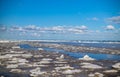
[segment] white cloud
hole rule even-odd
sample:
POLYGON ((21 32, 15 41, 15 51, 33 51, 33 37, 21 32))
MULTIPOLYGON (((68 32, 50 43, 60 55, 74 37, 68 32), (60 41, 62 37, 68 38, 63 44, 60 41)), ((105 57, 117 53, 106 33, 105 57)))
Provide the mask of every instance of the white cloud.
POLYGON ((119 24, 120 24, 120 16, 113 16, 115 17, 108 18, 107 21, 112 23, 119 24))
POLYGON ((99 33, 100 33, 100 30, 97 30, 94 32, 99 33))
POLYGON ((83 30, 75 29, 76 28, 72 28, 68 29, 68 31, 76 33, 83 33, 83 30))
MULTIPOLYGON (((106 25, 104 28, 103 26, 104 30, 105 31, 100 31, 99 27, 98 30, 91 30, 85 25, 77 26, 71 25, 73 26, 68 25, 70 26, 55 26, 47 27, 46 25, 46 27, 31 25, 27 26, 16 26, 9 28, 8 26, 7 30, 9 34, 12 33, 10 34, 17 38, 16 35, 20 35, 21 36, 20 38, 47 38, 49 37, 56 38, 56 36, 58 36, 57 38, 64 38, 65 35, 65 38, 70 38, 67 36, 70 36, 72 38, 84 38, 88 39, 93 37, 96 38, 108 37, 111 33, 111 35, 110 37, 112 37, 112 34, 117 36, 118 34, 119 36, 120 28, 119 30, 117 29, 112 25, 106 25), (10 32, 9 32, 11 28, 12 29, 14 30, 10 32)), ((3 27, 2 29, 4 30, 5 28, 3 27)))
POLYGON ((39 30, 41 28, 34 25, 29 25, 23 28, 26 30, 39 30))
POLYGON ((12 31, 28 31, 26 32, 34 31, 32 32, 36 31, 34 32, 38 31, 42 31, 40 30, 41 28, 40 27, 33 25, 29 25, 24 27, 17 26, 13 26, 9 29, 12 31))
POLYGON ((100 20, 96 17, 92 17, 94 18, 87 18, 87 20, 90 20, 96 21, 100 20))
POLYGON ((28 34, 24 31, 25 32, 20 32, 19 36, 20 35, 23 36, 28 34))
POLYGON ((87 29, 87 26, 83 25, 80 27, 80 29, 85 30, 87 29))
POLYGON ((96 20, 94 21, 100 20, 96 17, 93 17, 92 20, 96 20))
POLYGON ((39 37, 41 36, 40 33, 31 33, 32 36, 39 37))
POLYGON ((0 26, 0 31, 6 31, 7 29, 5 26, 1 25, 0 26))
POLYGON ((11 31, 15 31, 13 30, 18 31, 23 31, 25 30, 21 27, 16 26, 12 26, 10 29, 11 31))
POLYGON ((64 29, 64 27, 60 26, 54 26, 56 27, 52 27, 51 29, 57 31, 65 30, 64 29))
POLYGON ((68 32, 71 32, 76 34, 85 33, 87 32, 87 27, 84 25, 80 26, 78 26, 72 27, 67 29, 68 32))
POLYGON ((108 27, 107 25, 105 29, 108 30, 114 30, 116 28, 114 26, 110 25, 108 25, 108 27))
POLYGON ((76 34, 84 33, 88 32, 88 30, 87 26, 83 25, 79 26, 59 26, 45 27, 41 27, 33 25, 28 25, 30 26, 18 27, 20 26, 15 26, 10 28, 12 32, 13 31, 17 31, 21 32, 21 35, 24 35, 28 33, 33 36, 39 36, 44 33, 53 33, 58 34, 56 33, 61 34, 70 33, 74 34, 75 32, 75 34, 78 33, 76 34))

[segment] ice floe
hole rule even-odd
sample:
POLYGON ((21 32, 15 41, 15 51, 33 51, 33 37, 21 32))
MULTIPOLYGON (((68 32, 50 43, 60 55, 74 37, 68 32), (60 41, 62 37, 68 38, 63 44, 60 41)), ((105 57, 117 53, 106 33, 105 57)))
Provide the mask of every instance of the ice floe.
POLYGON ((64 60, 64 54, 60 55, 60 57, 55 58, 59 60, 64 60))
POLYGON ((104 67, 94 64, 88 63, 81 63, 82 66, 80 67, 84 68, 95 69, 100 69, 104 67))
POLYGON ((18 66, 18 64, 9 64, 5 67, 8 68, 17 68, 18 66))
POLYGON ((107 73, 109 74, 110 73, 117 73, 119 71, 115 70, 111 69, 113 70, 106 70, 102 72, 107 73))
POLYGON ((30 70, 30 76, 31 76, 35 77, 46 73, 46 72, 41 71, 41 68, 37 67, 37 68, 30 70))
POLYGON ((12 49, 20 49, 20 46, 13 46, 12 49))
POLYGON ((117 63, 111 66, 114 68, 120 70, 120 62, 118 63, 117 63))
POLYGON ((42 48, 38 48, 38 50, 43 51, 41 50, 45 50, 42 48))
POLYGON ((48 61, 52 61, 54 59, 48 58, 44 58, 41 60, 48 61))
POLYGON ((65 66, 61 67, 57 67, 55 68, 57 71, 62 70, 70 69, 74 69, 75 68, 68 65, 65 66))
POLYGON ((60 59, 64 59, 64 55, 62 54, 60 57, 60 59))
POLYGON ((63 74, 71 74, 80 73, 81 71, 82 70, 76 69, 71 69, 73 70, 69 69, 64 71, 63 70, 63 74))
POLYGON ((86 54, 83 58, 79 58, 79 60, 95 60, 95 59, 90 57, 87 55, 86 54))
POLYGON ((97 72, 93 74, 93 73, 88 74, 88 77, 103 77, 105 76, 101 73, 97 72))
POLYGON ((10 72, 14 72, 19 73, 24 72, 20 69, 11 69, 10 72))

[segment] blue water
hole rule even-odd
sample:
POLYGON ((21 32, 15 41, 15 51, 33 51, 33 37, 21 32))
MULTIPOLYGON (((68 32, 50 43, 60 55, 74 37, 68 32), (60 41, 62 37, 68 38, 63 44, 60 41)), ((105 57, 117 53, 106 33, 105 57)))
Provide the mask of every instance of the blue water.
POLYGON ((51 52, 59 52, 67 55, 71 57, 75 58, 79 59, 77 58, 82 58, 83 56, 88 55, 91 57, 96 59, 97 60, 120 60, 120 55, 116 55, 106 54, 101 54, 89 53, 75 52, 70 52, 66 51, 53 48, 42 48, 45 50, 51 52))
MULTIPOLYGON (((76 52, 70 52, 62 50, 63 49, 49 48, 43 47, 44 50, 48 52, 57 52, 68 55, 69 56, 77 59, 80 58, 81 58, 85 55, 89 55, 91 57, 96 59, 97 60, 120 60, 120 55, 116 55, 106 54, 100 54, 90 53, 86 53, 78 52, 80 53, 76 52)), ((31 50, 38 50, 38 48, 37 47, 33 47, 27 44, 22 44, 18 46, 22 47, 20 48, 31 50)))
POLYGON ((120 49, 120 44, 110 43, 112 44, 106 43, 86 43, 72 42, 39 42, 42 43, 48 43, 61 44, 67 45, 80 46, 91 47, 104 48, 118 49, 120 49))
POLYGON ((20 44, 20 46, 19 44, 20 48, 31 50, 38 50, 38 48, 30 46, 31 45, 25 44, 20 44))

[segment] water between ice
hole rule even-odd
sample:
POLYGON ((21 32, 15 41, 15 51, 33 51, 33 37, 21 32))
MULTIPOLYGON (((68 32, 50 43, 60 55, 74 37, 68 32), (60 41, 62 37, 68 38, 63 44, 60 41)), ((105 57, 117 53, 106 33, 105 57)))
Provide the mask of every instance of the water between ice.
POLYGON ((67 55, 74 58, 81 58, 86 55, 90 55, 89 56, 96 59, 97 60, 120 60, 120 55, 116 55, 106 54, 100 54, 90 53, 76 52, 70 52, 66 51, 53 48, 42 48, 45 50, 51 52, 49 51, 54 52, 59 52, 67 55))
MULTIPOLYGON (((80 58, 81 58, 85 55, 89 55, 91 57, 96 59, 97 60, 120 60, 120 55, 104 54, 100 54, 90 53, 76 52, 71 52, 60 49, 52 48, 41 47, 46 51, 49 52, 57 52, 68 55, 69 56, 77 59, 80 58)), ((27 44, 22 44, 18 46, 22 47, 20 48, 31 50, 38 50, 38 48, 37 47, 33 47, 27 44)))

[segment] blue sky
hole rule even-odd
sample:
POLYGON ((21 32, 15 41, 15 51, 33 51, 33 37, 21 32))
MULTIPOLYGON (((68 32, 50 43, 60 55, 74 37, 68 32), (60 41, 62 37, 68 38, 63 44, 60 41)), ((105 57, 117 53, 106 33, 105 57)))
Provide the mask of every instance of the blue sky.
POLYGON ((120 33, 119 35, 120 29, 120 4, 119 6, 120 0, 0 0, 0 39, 14 39, 12 40, 19 39, 48 39, 67 40, 119 40, 120 38, 120 33))

